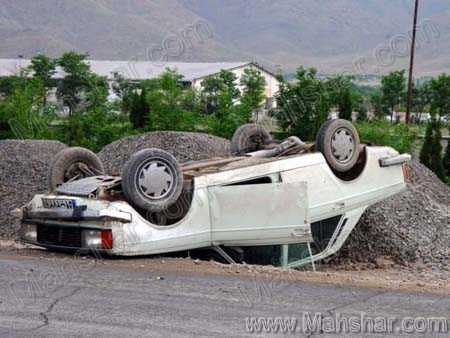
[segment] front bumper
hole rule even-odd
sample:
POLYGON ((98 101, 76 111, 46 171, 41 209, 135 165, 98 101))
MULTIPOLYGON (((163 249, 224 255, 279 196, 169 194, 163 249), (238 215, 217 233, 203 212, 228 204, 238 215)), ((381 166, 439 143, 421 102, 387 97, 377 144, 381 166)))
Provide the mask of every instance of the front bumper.
POLYGON ((114 233, 120 231, 122 225, 132 222, 132 215, 112 206, 110 202, 104 201, 80 199, 77 207, 73 209, 56 208, 52 209, 45 208, 42 204, 42 198, 49 198, 49 196, 37 195, 30 203, 21 210, 22 218, 22 223, 20 231, 20 238, 23 243, 31 244, 51 249, 68 251, 85 252, 90 252, 94 251, 103 252, 112 252, 114 248, 114 233))

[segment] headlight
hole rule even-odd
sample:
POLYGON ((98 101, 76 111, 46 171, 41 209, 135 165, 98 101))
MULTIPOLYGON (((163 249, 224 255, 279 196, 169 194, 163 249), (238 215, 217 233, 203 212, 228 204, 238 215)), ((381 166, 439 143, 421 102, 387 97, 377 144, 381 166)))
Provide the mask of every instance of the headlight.
POLYGON ((37 242, 37 229, 36 225, 32 224, 23 224, 21 227, 21 239, 32 242, 37 242))
POLYGON ((102 248, 101 231, 91 230, 84 230, 82 233, 82 245, 83 247, 92 248, 102 248))
POLYGON ((112 249, 112 230, 84 230, 82 233, 82 246, 86 248, 105 249, 112 249))

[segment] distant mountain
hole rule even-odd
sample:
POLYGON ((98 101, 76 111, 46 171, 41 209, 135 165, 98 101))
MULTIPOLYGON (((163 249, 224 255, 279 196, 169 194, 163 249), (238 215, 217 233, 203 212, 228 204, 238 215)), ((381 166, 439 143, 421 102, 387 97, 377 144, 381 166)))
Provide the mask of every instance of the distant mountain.
MULTIPOLYGON (((408 63, 407 41, 412 22, 412 0, 178 0, 2 0, 0 8, 0 58, 23 56, 29 57, 38 52, 56 55, 66 50, 88 51, 92 59, 150 59, 156 61, 231 61, 254 60, 290 71, 300 65, 315 66, 325 72, 347 71, 369 73, 383 73, 393 68, 406 67, 408 63)), ((441 0, 427 0, 422 2, 420 19, 417 70, 420 75, 428 75, 450 70, 450 2, 441 0)))

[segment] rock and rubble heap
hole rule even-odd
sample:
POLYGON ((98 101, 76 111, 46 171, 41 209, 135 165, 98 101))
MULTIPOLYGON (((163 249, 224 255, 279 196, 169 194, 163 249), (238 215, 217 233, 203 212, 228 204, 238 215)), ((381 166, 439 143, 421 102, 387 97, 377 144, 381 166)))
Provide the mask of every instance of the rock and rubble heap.
POLYGON ((112 143, 103 148, 98 155, 104 163, 106 172, 111 175, 119 175, 124 165, 131 155, 140 150, 147 148, 159 148, 167 151, 174 155, 180 163, 187 161, 209 159, 207 158, 230 156, 230 144, 228 140, 213 136, 201 133, 177 132, 165 131, 163 132, 154 132, 141 135, 128 137, 112 143))
POLYGON ((346 260, 357 262, 370 262, 375 263, 384 257, 388 257, 397 263, 402 264, 414 263, 431 266, 445 270, 449 270, 450 234, 450 188, 439 180, 430 170, 417 161, 413 161, 411 168, 411 181, 407 190, 373 206, 368 209, 338 255, 333 258, 333 263, 341 263, 346 260))
POLYGON ((66 147, 63 143, 56 141, 34 140, 2 140, 0 143, 0 238, 9 238, 14 237, 20 221, 11 215, 11 211, 29 202, 36 193, 42 193, 46 192, 48 187, 47 178, 48 169, 54 155, 66 147))

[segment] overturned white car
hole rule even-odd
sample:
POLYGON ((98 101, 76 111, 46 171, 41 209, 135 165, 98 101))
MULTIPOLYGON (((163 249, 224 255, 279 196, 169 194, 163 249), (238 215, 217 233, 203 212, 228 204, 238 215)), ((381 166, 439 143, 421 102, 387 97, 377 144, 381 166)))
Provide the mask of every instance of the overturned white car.
POLYGON ((343 120, 329 120, 320 130, 315 144, 305 144, 294 136, 281 143, 274 142, 265 130, 256 125, 247 125, 239 128, 232 140, 233 157, 179 164, 172 155, 158 149, 145 149, 133 155, 123 169, 122 177, 104 176, 102 162, 92 153, 82 148, 68 148, 56 156, 50 175, 51 194, 34 196, 32 201, 21 209, 22 218, 21 239, 25 242, 51 249, 82 251, 98 250, 113 255, 147 255, 210 247, 216 248, 226 257, 226 247, 248 247, 305 243, 315 243, 315 251, 309 261, 324 258, 338 251, 367 207, 404 189, 409 155, 400 155, 391 148, 360 145, 357 133, 351 123, 343 120))

